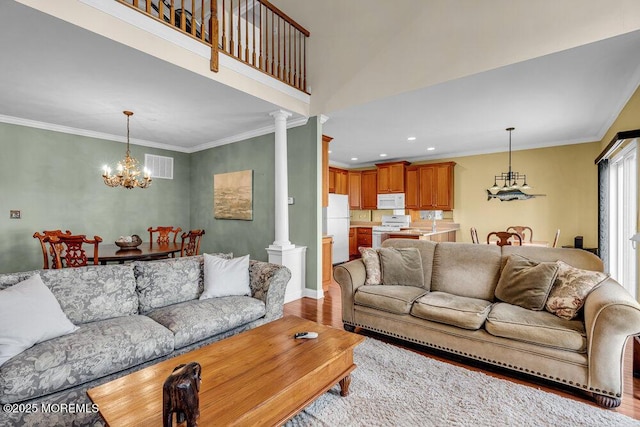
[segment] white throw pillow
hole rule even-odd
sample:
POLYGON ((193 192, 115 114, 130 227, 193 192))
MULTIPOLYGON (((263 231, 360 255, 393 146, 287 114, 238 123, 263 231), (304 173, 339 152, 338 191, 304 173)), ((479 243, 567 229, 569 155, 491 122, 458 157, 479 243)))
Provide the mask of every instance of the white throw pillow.
POLYGON ((225 259, 204 253, 204 290, 199 299, 201 300, 210 298, 237 295, 251 295, 249 283, 249 255, 237 258, 229 259, 225 259))
POLYGON ((35 274, 29 278, 0 292, 0 366, 13 357, 36 344, 47 340, 71 333, 78 329, 67 317, 62 310, 56 298, 43 282, 39 274, 35 274))

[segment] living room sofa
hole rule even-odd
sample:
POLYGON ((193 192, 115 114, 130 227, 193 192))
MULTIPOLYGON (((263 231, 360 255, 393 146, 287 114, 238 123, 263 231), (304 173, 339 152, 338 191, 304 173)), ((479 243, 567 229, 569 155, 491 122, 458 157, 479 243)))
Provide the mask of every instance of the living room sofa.
POLYGON ((282 317, 285 291, 291 272, 284 266, 251 260, 249 266, 250 296, 238 295, 199 299, 204 290, 204 262, 201 256, 124 264, 0 274, 0 291, 38 274, 59 303, 63 312, 78 329, 71 333, 38 343, 0 365, 0 425, 43 426, 74 425, 83 426, 103 424, 95 406, 91 404, 86 392, 90 388, 150 365, 282 317))
MULTIPOLYGON (((512 266, 521 261, 540 265, 552 272, 559 260, 589 275, 603 271, 603 262, 593 254, 583 250, 524 246, 505 246, 427 241, 407 239, 387 239, 381 247, 398 249, 400 254, 408 248, 418 248, 423 277, 423 286, 406 286, 401 283, 387 284, 365 284, 368 278, 366 263, 360 258, 335 267, 334 278, 341 285, 343 326, 351 332, 357 327, 492 365, 541 378, 590 393, 600 406, 611 408, 620 406, 623 387, 623 354, 628 337, 640 333, 640 306, 620 284, 603 273, 594 274, 604 278, 588 294, 575 319, 567 320, 539 306, 534 309, 524 307, 528 295, 541 300, 548 298, 550 291, 530 292, 514 279, 512 266), (502 295, 504 299, 515 300, 513 304, 502 300, 495 295, 502 295)), ((416 266, 401 266, 401 276, 416 266)), ((395 268, 386 257, 389 275, 395 268)), ((557 276, 546 276, 555 282, 557 276)), ((383 276, 373 281, 385 281, 383 276)))

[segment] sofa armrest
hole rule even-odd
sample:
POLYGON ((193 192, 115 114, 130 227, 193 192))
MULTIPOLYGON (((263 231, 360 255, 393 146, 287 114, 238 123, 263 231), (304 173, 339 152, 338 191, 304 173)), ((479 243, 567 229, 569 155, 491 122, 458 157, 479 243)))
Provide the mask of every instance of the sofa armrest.
POLYGON ((585 301, 584 310, 585 324, 588 346, 587 350, 589 363, 589 383, 590 391, 602 394, 611 395, 620 398, 622 394, 623 357, 626 341, 629 336, 640 334, 640 306, 624 288, 614 280, 609 278, 588 295, 585 301))
POLYGON ((354 320, 353 310, 354 302, 354 295, 358 287, 363 286, 366 278, 366 272, 364 264, 360 258, 352 261, 339 265, 334 268, 334 279, 341 287, 343 322, 352 324, 354 320))
POLYGON ((283 307, 286 288, 291 276, 290 270, 284 266, 255 260, 251 260, 249 269, 250 275, 250 286, 253 297, 263 301, 266 307, 265 322, 273 321, 283 316, 283 307))

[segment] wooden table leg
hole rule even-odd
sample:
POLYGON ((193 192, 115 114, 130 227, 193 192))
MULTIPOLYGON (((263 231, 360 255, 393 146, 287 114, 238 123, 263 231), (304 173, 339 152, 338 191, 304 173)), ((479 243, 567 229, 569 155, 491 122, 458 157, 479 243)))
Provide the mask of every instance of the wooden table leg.
POLYGON ((349 388, 351 381, 351 375, 348 375, 339 381, 339 386, 340 384, 341 390, 340 395, 344 397, 348 395, 349 393, 349 388))

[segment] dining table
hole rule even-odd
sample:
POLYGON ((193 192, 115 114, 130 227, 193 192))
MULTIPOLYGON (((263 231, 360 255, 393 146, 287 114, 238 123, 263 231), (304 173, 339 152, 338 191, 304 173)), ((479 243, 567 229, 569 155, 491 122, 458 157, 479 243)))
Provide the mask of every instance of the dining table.
MULTIPOLYGON (((153 259, 158 259, 170 256, 175 258, 175 254, 181 252, 181 243, 170 242, 168 243, 144 242, 134 248, 122 248, 114 244, 104 244, 99 246, 98 256, 98 260, 101 265, 105 265, 109 262, 117 262, 122 264, 126 261, 144 260, 153 259)), ((89 255, 88 259, 93 261, 93 257, 89 255)))

